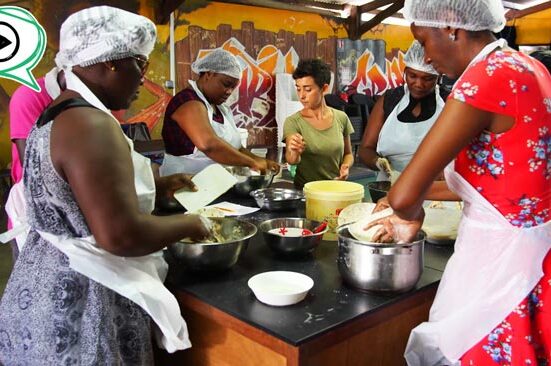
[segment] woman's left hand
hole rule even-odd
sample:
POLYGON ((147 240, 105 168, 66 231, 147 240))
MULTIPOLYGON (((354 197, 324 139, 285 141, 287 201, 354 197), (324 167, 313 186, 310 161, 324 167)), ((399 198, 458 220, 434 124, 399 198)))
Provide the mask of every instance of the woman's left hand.
POLYGON ((349 170, 350 168, 348 164, 342 164, 340 167, 340 169, 339 176, 333 179, 338 180, 347 180, 349 176, 349 170))
POLYGON ((192 175, 180 173, 162 177, 158 177, 155 181, 157 192, 157 197, 172 197, 177 190, 184 188, 190 191, 197 191, 197 188, 193 182, 191 181, 192 175))
POLYGON ((421 210, 419 217, 414 220, 406 220, 401 218, 395 214, 376 220, 372 222, 363 229, 366 230, 376 225, 382 225, 383 227, 374 234, 372 238, 374 242, 378 242, 387 243, 391 242, 398 243, 411 243, 414 239, 421 228, 424 217, 424 210, 421 210))

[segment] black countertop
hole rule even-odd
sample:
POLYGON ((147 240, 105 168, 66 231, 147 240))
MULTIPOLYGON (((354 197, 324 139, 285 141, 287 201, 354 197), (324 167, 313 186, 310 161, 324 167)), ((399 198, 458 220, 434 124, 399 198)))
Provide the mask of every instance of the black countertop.
MULTIPOLYGON (((453 251, 453 247, 438 247, 429 244, 425 244, 425 266, 422 276, 413 290, 400 294, 386 294, 366 293, 349 287, 342 282, 337 266, 337 242, 323 241, 313 253, 303 258, 291 259, 275 255, 264 243, 261 234, 257 233, 251 240, 246 251, 235 266, 224 272, 213 275, 196 274, 184 272, 167 257, 170 267, 168 281, 172 289, 184 291, 204 302, 276 337, 292 345, 297 346, 337 327, 361 317, 367 316, 389 305, 412 296, 417 292, 432 286, 437 286, 446 262, 453 251), (247 285, 249 278, 258 273, 276 270, 296 271, 310 276, 314 281, 314 286, 304 300, 294 305, 283 307, 272 307, 259 302, 247 285)), ((304 217, 304 207, 297 210, 281 212, 258 211, 252 214, 240 217, 256 224, 273 217, 304 217)), ((226 194, 220 199, 256 208, 253 199, 239 199, 226 194)))

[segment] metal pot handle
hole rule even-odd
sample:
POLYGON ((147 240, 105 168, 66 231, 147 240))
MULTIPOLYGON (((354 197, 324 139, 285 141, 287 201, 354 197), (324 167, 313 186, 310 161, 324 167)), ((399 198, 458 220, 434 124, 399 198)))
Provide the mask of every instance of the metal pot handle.
POLYGON ((385 255, 394 255, 399 254, 406 255, 410 255, 413 253, 413 249, 412 245, 407 247, 387 247, 379 248, 373 247, 371 248, 371 252, 372 254, 385 255))

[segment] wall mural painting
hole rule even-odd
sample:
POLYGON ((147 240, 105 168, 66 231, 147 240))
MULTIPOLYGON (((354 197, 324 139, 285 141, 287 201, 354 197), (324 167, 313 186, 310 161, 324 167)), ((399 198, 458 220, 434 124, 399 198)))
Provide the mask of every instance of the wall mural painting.
POLYGON ((337 42, 337 85, 338 91, 350 95, 356 93, 365 94, 369 96, 381 95, 388 89, 396 87, 404 83, 403 76, 403 72, 405 65, 403 60, 404 56, 403 52, 399 50, 396 56, 389 60, 385 57, 385 42, 381 40, 363 40, 353 41, 346 39, 339 39, 337 42))
MULTIPOLYGON (((231 109, 235 118, 236 126, 249 129, 250 139, 254 144, 264 144, 274 140, 272 136, 276 131, 275 115, 274 111, 275 101, 275 73, 292 73, 298 63, 298 55, 292 46, 285 55, 273 45, 267 45, 261 48, 255 59, 247 53, 245 48, 237 39, 232 37, 220 47, 235 55, 240 62, 243 69, 240 84, 227 102, 231 109)), ((199 50, 197 59, 201 58, 213 50, 199 50)))
POLYGON ((237 125, 249 131, 248 147, 275 146, 277 138, 277 128, 275 118, 275 74, 280 72, 293 73, 300 57, 306 58, 321 57, 335 69, 335 50, 336 38, 318 39, 316 32, 306 32, 306 34, 297 34, 283 30, 276 32, 255 29, 252 22, 243 22, 240 29, 232 29, 228 24, 220 24, 216 30, 208 30, 195 26, 188 26, 188 36, 175 43, 177 70, 177 85, 179 90, 188 86, 188 80, 197 78, 191 71, 191 63, 216 48, 223 48, 233 53, 241 62, 243 69, 240 85, 226 103, 231 107, 237 125))

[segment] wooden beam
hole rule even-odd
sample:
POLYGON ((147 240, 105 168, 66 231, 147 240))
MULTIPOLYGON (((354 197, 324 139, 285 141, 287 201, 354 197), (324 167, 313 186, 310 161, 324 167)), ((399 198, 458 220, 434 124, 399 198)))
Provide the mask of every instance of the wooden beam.
MULTIPOLYGON (((300 12, 313 13, 322 15, 330 17, 336 17, 340 15, 336 11, 317 9, 302 5, 298 5, 286 3, 274 0, 217 0, 218 2, 229 3, 252 6, 262 7, 293 11, 300 12)), ((320 3, 319 5, 314 5, 321 8, 320 3)))
POLYGON ((506 18, 508 21, 511 20, 523 17, 527 15, 535 13, 541 11, 546 10, 551 8, 551 1, 547 1, 547 2, 531 7, 527 8, 523 10, 519 10, 513 9, 509 10, 506 14, 506 18))
POLYGON ((359 14, 364 13, 372 11, 384 6, 391 4, 395 2, 395 0, 375 0, 370 2, 359 7, 359 14))
POLYGON ((359 11, 359 7, 355 6, 350 6, 350 13, 345 24, 345 28, 348 34, 348 38, 352 40, 356 40, 360 39, 361 35, 360 31, 361 19, 361 14, 359 11))
POLYGON ((305 7, 311 6, 328 9, 332 10, 343 11, 345 6, 346 5, 335 3, 327 3, 318 1, 310 0, 287 0, 286 3, 288 4, 292 4, 302 6, 307 6, 305 7))
MULTIPOLYGON (((359 31, 360 37, 365 33, 374 27, 379 24, 388 17, 393 15, 402 8, 404 4, 404 0, 399 0, 394 2, 394 4, 382 11, 373 18, 366 22, 361 24, 359 31)), ((361 13, 360 16, 361 18, 361 13)))
POLYGON ((185 0, 163 0, 155 3, 159 4, 155 7, 155 23, 160 24, 164 24, 168 22, 170 18, 170 14, 180 6, 185 0))

